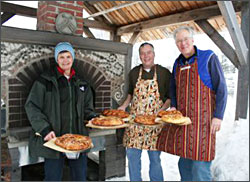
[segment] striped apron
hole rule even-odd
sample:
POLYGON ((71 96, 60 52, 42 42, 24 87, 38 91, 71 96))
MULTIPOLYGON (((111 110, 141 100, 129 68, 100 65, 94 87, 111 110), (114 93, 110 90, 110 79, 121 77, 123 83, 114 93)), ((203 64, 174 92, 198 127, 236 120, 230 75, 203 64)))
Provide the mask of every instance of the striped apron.
POLYGON ((204 85, 198 73, 198 67, 197 60, 196 58, 193 64, 182 66, 177 64, 176 73, 176 85, 177 105, 177 109, 181 111, 184 116, 190 117, 192 124, 185 126, 180 126, 169 124, 165 124, 158 138, 157 145, 157 150, 163 151, 186 158, 194 160, 205 161, 210 161, 214 159, 215 155, 215 134, 211 134, 211 123, 215 106, 215 93, 211 89, 204 85))
MULTIPOLYGON (((156 70, 156 67, 154 67, 155 70, 153 79, 149 80, 145 80, 141 78, 142 76, 142 66, 140 69, 139 75, 133 94, 133 98, 131 104, 131 109, 130 114, 134 115, 141 114, 154 114, 162 107, 163 103, 160 97, 158 86, 156 70)), ((125 129, 123 140, 124 147, 133 148, 151 150, 156 150, 156 144, 158 137, 159 133, 160 133, 163 126, 162 124, 152 125, 144 125, 133 123, 131 123, 130 126, 125 129)))

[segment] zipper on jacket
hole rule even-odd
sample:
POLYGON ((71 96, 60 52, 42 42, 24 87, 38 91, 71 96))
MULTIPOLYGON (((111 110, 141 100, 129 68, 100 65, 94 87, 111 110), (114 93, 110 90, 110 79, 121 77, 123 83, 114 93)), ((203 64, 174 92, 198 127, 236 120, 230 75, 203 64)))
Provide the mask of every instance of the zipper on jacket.
POLYGON ((69 89, 70 101, 70 109, 69 107, 70 113, 70 133, 72 133, 72 121, 73 123, 72 118, 72 107, 73 109, 72 102, 72 93, 70 81, 66 81, 68 82, 69 89))

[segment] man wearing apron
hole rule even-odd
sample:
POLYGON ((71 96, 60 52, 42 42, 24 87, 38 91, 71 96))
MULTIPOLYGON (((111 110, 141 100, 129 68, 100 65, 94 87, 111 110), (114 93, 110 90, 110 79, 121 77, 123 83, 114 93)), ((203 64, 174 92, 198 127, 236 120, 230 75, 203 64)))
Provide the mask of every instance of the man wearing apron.
MULTIPOLYGON (((163 110, 167 109, 170 105, 169 92, 169 88, 170 84, 171 74, 169 70, 159 65, 154 65, 154 60, 155 54, 153 45, 149 43, 143 43, 139 49, 140 58, 142 62, 142 64, 132 69, 129 74, 129 86, 128 95, 125 101, 118 109, 125 110, 127 106, 131 103, 130 114, 134 115, 143 114, 156 114, 159 110, 163 110)), ((142 149, 147 150, 150 162, 150 166, 149 175, 151 181, 164 181, 163 176, 160 157, 160 151, 156 151, 156 146, 157 138, 162 128, 161 124, 152 126, 137 124, 131 124, 125 131, 123 141, 125 147, 127 147, 127 153, 129 169, 130 181, 142 181, 141 174, 141 157, 142 149)))
POLYGON ((211 181, 211 173, 210 169, 211 163, 215 156, 215 150, 216 132, 220 130, 221 124, 224 114, 227 98, 227 90, 224 75, 218 59, 212 50, 200 50, 195 46, 193 44, 193 32, 191 28, 187 27, 181 27, 175 30, 174 35, 177 47, 181 53, 179 57, 175 61, 172 74, 173 74, 170 87, 171 91, 171 109, 177 109, 181 111, 184 116, 190 117, 192 124, 185 126, 181 126, 166 124, 163 128, 157 142, 157 149, 180 156, 178 164, 181 178, 181 181, 211 181))

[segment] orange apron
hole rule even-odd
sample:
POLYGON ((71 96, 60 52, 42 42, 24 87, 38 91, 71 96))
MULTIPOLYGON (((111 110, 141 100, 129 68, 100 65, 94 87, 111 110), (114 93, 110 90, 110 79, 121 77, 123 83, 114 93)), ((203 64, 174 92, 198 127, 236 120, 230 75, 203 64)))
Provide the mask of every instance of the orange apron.
MULTIPOLYGON (((158 84, 157 80, 156 67, 154 67, 155 70, 153 79, 149 80, 145 80, 141 78, 142 76, 142 66, 140 69, 139 75, 133 94, 133 98, 131 104, 131 109, 130 114, 134 115, 143 114, 154 114, 162 107, 163 103, 160 97, 158 84)), ((123 141, 124 146, 129 148, 133 148, 151 150, 156 150, 156 143, 160 132, 162 128, 161 124, 154 125, 152 126, 133 123, 125 129, 123 141)))
POLYGON ((208 87, 202 82, 198 73, 198 67, 197 60, 196 58, 193 64, 182 66, 177 64, 176 73, 176 85, 177 105, 177 109, 181 111, 183 115, 190 117, 192 124, 185 126, 180 126, 168 124, 165 124, 158 138, 157 147, 158 150, 163 151, 186 158, 194 160, 205 161, 210 161, 214 159, 215 155, 215 134, 211 134, 211 123, 215 106, 215 93, 208 87))

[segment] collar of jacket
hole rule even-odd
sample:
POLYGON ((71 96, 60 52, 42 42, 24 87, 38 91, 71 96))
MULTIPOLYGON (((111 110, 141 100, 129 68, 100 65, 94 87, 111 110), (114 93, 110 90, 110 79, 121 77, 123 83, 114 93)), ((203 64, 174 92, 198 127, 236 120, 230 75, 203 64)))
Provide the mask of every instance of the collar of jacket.
MULTIPOLYGON (((56 70, 58 69, 55 67, 53 68, 49 71, 47 71, 41 74, 42 77, 47 80, 52 82, 56 88, 57 89, 58 89, 58 85, 57 81, 60 76, 64 76, 56 70)), ((84 86, 88 85, 88 83, 84 80, 83 80, 78 77, 76 71, 75 74, 72 76, 74 80, 73 83, 75 86, 79 87, 83 85, 84 86)))
POLYGON ((199 56, 199 52, 196 46, 194 44, 195 53, 191 56, 187 58, 184 57, 183 54, 179 54, 181 55, 177 58, 179 64, 181 65, 185 65, 185 63, 187 60, 188 64, 192 64, 193 63, 195 59, 193 59, 199 56))
MULTIPOLYGON (((70 76, 68 80, 69 82, 75 74, 75 70, 72 68, 70 74, 70 76)), ((66 71, 62 70, 58 65, 57 68, 58 72, 62 75, 64 75, 64 72, 66 71)))

